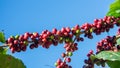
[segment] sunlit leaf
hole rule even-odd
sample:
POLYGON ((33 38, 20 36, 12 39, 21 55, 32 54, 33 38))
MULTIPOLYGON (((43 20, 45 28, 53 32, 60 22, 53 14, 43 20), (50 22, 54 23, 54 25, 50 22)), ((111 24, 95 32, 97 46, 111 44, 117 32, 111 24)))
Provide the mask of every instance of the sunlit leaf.
POLYGON ((120 17, 120 0, 116 0, 115 2, 110 5, 110 8, 107 14, 107 16, 109 16, 120 17))
POLYGON ((4 48, 0 47, 0 54, 6 54, 6 53, 8 49, 9 48, 4 48))
POLYGON ((120 68, 120 61, 107 61, 108 66, 111 68, 120 68))
POLYGON ((0 68, 26 68, 26 67, 21 60, 18 59, 10 55, 2 54, 0 54, 0 68))
POLYGON ((5 39, 4 34, 3 32, 0 32, 0 42, 5 43, 5 39))
POLYGON ((105 60, 114 61, 120 61, 120 52, 107 51, 104 51, 100 52, 100 53, 96 55, 96 58, 105 60))

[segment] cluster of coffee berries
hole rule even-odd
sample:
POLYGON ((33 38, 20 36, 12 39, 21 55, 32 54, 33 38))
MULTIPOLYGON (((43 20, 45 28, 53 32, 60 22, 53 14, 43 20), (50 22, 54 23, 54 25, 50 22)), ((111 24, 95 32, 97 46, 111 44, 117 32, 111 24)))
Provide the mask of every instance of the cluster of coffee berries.
POLYGON ((105 67, 105 64, 106 60, 96 58, 95 56, 94 58, 92 57, 96 55, 94 53, 93 55, 93 50, 90 50, 88 54, 87 55, 88 59, 85 59, 84 61, 85 65, 83 65, 83 68, 94 68, 94 64, 98 65, 99 66, 105 67))
MULTIPOLYGON (((55 64, 56 68, 71 68, 73 67, 69 65, 64 61, 63 61, 60 59, 59 58, 55 64)), ((66 61, 70 62, 72 60, 70 58, 66 58, 66 61)))
POLYGON ((83 68, 94 68, 94 64, 99 65, 97 66, 105 67, 105 64, 106 60, 100 59, 94 58, 96 59, 90 59, 92 58, 88 57, 89 58, 84 60, 85 65, 83 65, 83 68))
POLYGON ((70 63, 71 62, 71 58, 69 58, 73 55, 72 52, 65 52, 67 53, 62 53, 61 56, 63 59, 62 61, 62 59, 58 59, 55 64, 56 68, 71 68, 73 67, 69 65, 66 63, 70 63))
POLYGON ((94 64, 90 58, 84 60, 85 66, 84 64, 83 68, 94 68, 94 64))
MULTIPOLYGON (((92 39, 93 37, 92 33, 96 33, 94 34, 99 35, 103 32, 108 32, 112 27, 113 29, 114 25, 120 26, 120 17, 117 18, 113 17, 111 17, 107 16, 102 19, 95 19, 93 24, 87 23, 86 23, 81 26, 77 25, 72 28, 68 27, 64 27, 59 30, 58 31, 55 27, 52 31, 45 30, 40 34, 36 32, 35 33, 31 33, 27 32, 23 35, 20 35, 12 36, 6 40, 6 45, 7 43, 9 47, 13 54, 15 52, 26 51, 26 50, 29 45, 30 49, 37 48, 39 47, 37 46, 42 46, 42 47, 47 49, 52 45, 56 46, 60 43, 65 43, 64 47, 67 53, 76 51, 77 49, 78 51, 78 43, 77 45, 76 40, 77 42, 84 41, 83 37, 81 37, 81 34, 84 34, 84 37, 88 37, 88 38, 92 39)), ((108 36, 108 37, 100 42, 98 42, 97 47, 97 52, 99 52, 105 50, 112 50, 114 47, 116 43, 115 39, 117 38, 115 36, 113 37, 108 36)), ((66 62, 71 62, 71 60, 66 53, 63 53, 62 56, 65 60, 63 62, 59 63, 58 62, 56 68, 71 68, 71 66, 67 65, 66 62)), ((93 53, 91 52, 87 55, 89 56, 93 53)), ((120 49, 120 46, 118 46, 116 47, 120 49)), ((119 32, 116 34, 120 34, 120 32, 119 32)))
POLYGON ((92 51, 91 49, 87 55, 88 59, 86 59, 84 60, 85 66, 84 64, 83 68, 94 68, 94 64, 90 57, 91 55, 95 55, 93 53, 93 49, 92 51))
POLYGON ((64 49, 65 48, 67 52, 75 52, 73 51, 78 50, 78 46, 77 48, 78 44, 76 43, 67 43, 64 45, 64 49))
POLYGON ((114 50, 115 49, 116 41, 116 36, 110 37, 112 36, 107 36, 106 38, 97 43, 97 52, 99 52, 107 50, 114 50))
MULTIPOLYGON (((102 51, 115 51, 115 52, 119 50, 120 50, 120 45, 117 45, 117 41, 120 37, 120 36, 119 32, 120 34, 120 29, 118 29, 117 34, 116 36, 108 36, 100 41, 100 42, 97 43, 97 50, 96 54, 100 53, 102 51)), ((91 49, 87 55, 88 59, 86 59, 84 60, 85 66, 84 64, 83 68, 94 68, 94 64, 101 65, 103 67, 105 67, 105 62, 108 60, 103 60, 102 58, 100 59, 94 57, 94 59, 90 57, 95 56, 95 53, 94 55, 92 50, 91 49)))
POLYGON ((107 32, 112 28, 113 28, 115 24, 118 26, 120 25, 119 22, 120 22, 120 18, 111 17, 107 16, 106 16, 102 19, 95 19, 93 24, 87 23, 83 24, 80 28, 82 32, 83 30, 84 36, 84 37, 88 37, 88 38, 92 39, 93 37, 92 33, 96 33, 94 34, 99 35, 103 32, 107 32))
POLYGON ((102 19, 95 19, 93 25, 93 26, 95 29, 94 28, 94 33, 98 34, 97 35, 102 33, 100 32, 106 32, 104 31, 108 32, 110 29, 111 28, 115 27, 114 26, 114 22, 112 21, 116 21, 114 19, 116 18, 113 17, 107 17, 107 16, 102 19))
POLYGON ((38 42, 37 37, 38 39, 39 35, 38 33, 30 33, 26 32, 24 35, 20 35, 12 36, 6 40, 6 42, 10 48, 13 54, 15 52, 26 51, 26 49, 29 43, 31 43, 30 48, 37 47, 38 47, 38 42), (28 40, 31 39, 31 41, 28 40))
MULTIPOLYGON (((82 35, 80 34, 85 34, 85 37, 87 37, 91 39, 93 38, 92 32, 97 33, 95 34, 100 34, 102 32, 109 31, 110 28, 114 28, 113 27, 115 23, 118 27, 119 25, 120 18, 118 18, 106 16, 107 17, 105 17, 102 19, 95 19, 93 24, 86 23, 81 26, 77 25, 71 29, 70 27, 64 27, 60 30, 58 30, 55 28, 51 31, 53 32, 51 32, 47 30, 44 31, 40 34, 36 33, 38 32, 34 33, 28 33, 28 32, 23 35, 18 36, 18 38, 12 37, 9 38, 6 43, 9 44, 10 48, 12 51, 13 52, 17 51, 18 52, 22 50, 25 51, 26 49, 26 44, 27 46, 30 42, 30 47, 31 49, 36 48, 39 46, 37 45, 42 45, 42 47, 47 48, 49 48, 52 44, 56 46, 59 43, 64 43, 62 42, 69 43, 70 43, 74 41, 73 39, 75 35, 77 41, 83 41, 83 38, 78 36, 82 35)), ((74 50, 78 49, 76 48, 76 46, 74 50)), ((70 49, 68 48, 67 48, 68 50, 70 49)))
POLYGON ((84 29, 84 37, 87 37, 91 39, 93 38, 92 32, 93 28, 92 24, 86 23, 82 25, 81 28, 83 31, 84 29))

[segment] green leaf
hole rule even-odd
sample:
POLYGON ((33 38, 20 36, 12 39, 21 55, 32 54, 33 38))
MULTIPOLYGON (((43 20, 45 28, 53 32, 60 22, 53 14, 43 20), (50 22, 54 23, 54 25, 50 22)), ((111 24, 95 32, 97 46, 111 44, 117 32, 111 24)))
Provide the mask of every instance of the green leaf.
POLYGON ((0 54, 0 68, 26 68, 26 67, 21 60, 18 59, 10 55, 2 54, 0 54))
POLYGON ((117 45, 120 45, 120 38, 118 39, 117 40, 117 45))
POLYGON ((0 54, 6 54, 6 53, 8 49, 9 48, 4 48, 0 47, 0 54))
POLYGON ((0 42, 5 43, 5 39, 4 34, 3 32, 0 32, 0 42))
POLYGON ((120 61, 107 61, 108 66, 111 68, 120 68, 120 61))
POLYGON ((120 17, 120 0, 116 0, 115 2, 110 5, 110 8, 107 14, 107 16, 109 16, 120 17))
POLYGON ((93 62, 96 58, 96 56, 95 55, 91 55, 90 58, 93 62))
POLYGON ((95 57, 99 59, 107 60, 107 62, 106 62, 110 68, 120 68, 120 52, 107 51, 103 51, 99 53, 95 56, 95 57))
POLYGON ((120 52, 107 51, 103 51, 99 53, 96 55, 96 58, 105 60, 114 61, 120 61, 120 52))

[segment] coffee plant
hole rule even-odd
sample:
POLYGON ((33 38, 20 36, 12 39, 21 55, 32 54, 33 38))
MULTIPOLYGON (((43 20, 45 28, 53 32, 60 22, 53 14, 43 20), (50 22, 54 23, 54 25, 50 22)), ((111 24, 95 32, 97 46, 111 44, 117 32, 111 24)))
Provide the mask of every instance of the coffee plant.
MULTIPOLYGON (((66 51, 61 54, 61 57, 63 58, 58 58, 58 60, 54 64, 56 68, 72 68, 72 66, 68 64, 73 61, 72 60, 71 57, 76 50, 78 50, 78 42, 84 42, 85 38, 92 39, 94 38, 93 34, 98 35, 100 35, 105 32, 108 32, 115 26, 119 27, 120 25, 120 0, 116 0, 113 4, 110 5, 110 7, 109 11, 105 17, 100 19, 95 19, 93 23, 92 24, 88 23, 86 23, 80 26, 81 25, 77 25, 71 28, 69 27, 64 27, 59 30, 55 28, 54 27, 52 31, 46 30, 42 31, 42 33, 35 32, 33 33, 27 32, 21 35, 11 36, 7 39, 5 39, 4 34, 3 32, 0 32, 0 42, 3 43, 1 47, 0 45, 0 68, 26 68, 24 64, 23 64, 21 60, 17 59, 10 55, 6 54, 8 47, 10 49, 12 53, 17 53, 22 51, 26 51, 29 46, 30 49, 34 49, 40 47, 40 46, 47 49, 52 45, 56 46, 61 43, 65 44, 64 45, 63 47, 66 51), (2 62, 5 61, 7 62, 2 62), (13 63, 15 64, 12 64, 13 63)), ((93 50, 90 50, 87 55, 88 58, 84 60, 84 63, 83 68, 93 68, 96 66, 94 65, 105 67, 106 65, 106 64, 111 68, 120 68, 120 47, 119 41, 120 39, 120 27, 117 31, 116 35, 112 36, 105 36, 107 37, 101 40, 102 41, 97 42, 96 48, 96 52, 93 52, 93 50)))

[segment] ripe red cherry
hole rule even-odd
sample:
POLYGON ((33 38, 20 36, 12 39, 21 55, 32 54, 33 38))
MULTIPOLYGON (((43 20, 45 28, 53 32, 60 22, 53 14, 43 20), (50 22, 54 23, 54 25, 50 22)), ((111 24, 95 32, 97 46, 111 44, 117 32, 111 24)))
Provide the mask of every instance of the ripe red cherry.
POLYGON ((34 35, 30 35, 32 36, 30 37, 32 40, 36 38, 35 37, 34 35))
POLYGON ((31 33, 27 32, 23 35, 29 36, 30 34, 31 33))
POLYGON ((11 47, 13 48, 10 49, 13 54, 15 52, 15 48, 11 47))
POLYGON ((56 34, 57 30, 55 27, 52 31, 53 34, 56 34))
POLYGON ((64 58, 66 55, 67 54, 63 53, 60 55, 64 58))
POLYGON ((32 44, 30 45, 30 49, 32 49, 36 46, 33 44, 32 44))
POLYGON ((51 35, 51 32, 47 31, 47 35, 51 35))
POLYGON ((61 35, 61 31, 59 29, 56 33, 57 35, 61 35))
POLYGON ((43 38, 45 39, 49 36, 47 34, 43 34, 42 37, 43 38))
POLYGON ((71 58, 66 58, 66 60, 68 63, 71 62, 71 58))
POLYGON ((68 32, 66 33, 70 33, 71 30, 70 27, 66 27, 65 30, 68 32))
POLYGON ((11 38, 8 38, 7 42, 8 40, 8 43, 11 43, 13 40, 13 38, 9 37, 11 38))
POLYGON ((74 29, 76 30, 81 28, 80 27, 78 24, 77 24, 74 29))
POLYGON ((20 39, 22 41, 24 37, 24 35, 20 35, 19 37, 19 41, 20 39))
POLYGON ((39 35, 36 31, 34 34, 33 32, 33 36, 36 38, 40 36, 39 35))
POLYGON ((26 40, 27 40, 29 36, 28 35, 24 35, 23 39, 26 40))
POLYGON ((90 50, 89 53, 92 54, 93 54, 93 50, 90 50))
POLYGON ((64 68, 60 65, 59 65, 55 68, 64 68))
POLYGON ((18 40, 14 40, 14 44, 17 45, 18 44, 18 40))
POLYGON ((58 65, 60 65, 62 61, 61 59, 58 59, 57 62, 58 65))
POLYGON ((26 51, 27 47, 25 46, 21 48, 22 51, 26 51))
POLYGON ((61 30, 62 33, 66 32, 66 30, 64 26, 61 30))

